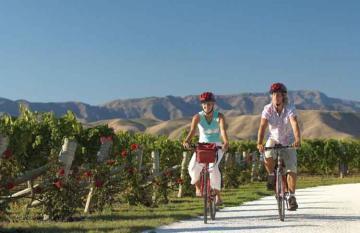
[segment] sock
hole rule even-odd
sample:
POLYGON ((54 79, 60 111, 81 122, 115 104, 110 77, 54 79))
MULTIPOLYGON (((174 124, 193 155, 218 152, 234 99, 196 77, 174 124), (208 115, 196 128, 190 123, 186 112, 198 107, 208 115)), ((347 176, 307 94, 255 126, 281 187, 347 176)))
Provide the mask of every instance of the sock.
POLYGON ((295 193, 291 193, 290 191, 290 197, 295 197, 295 193))

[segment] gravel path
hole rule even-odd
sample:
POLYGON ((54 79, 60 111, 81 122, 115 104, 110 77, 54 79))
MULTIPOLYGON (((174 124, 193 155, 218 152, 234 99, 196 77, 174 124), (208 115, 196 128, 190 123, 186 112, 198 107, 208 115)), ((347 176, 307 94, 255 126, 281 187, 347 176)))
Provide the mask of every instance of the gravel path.
POLYGON ((271 233, 290 233, 310 232, 321 233, 347 233, 349 232, 360 233, 360 184, 345 184, 341 185, 323 186, 298 190, 296 194, 299 207, 298 211, 287 211, 285 221, 281 222, 278 218, 276 202, 274 196, 265 197, 259 200, 245 203, 241 206, 224 208, 217 212, 215 221, 208 221, 208 224, 204 224, 202 217, 187 220, 164 226, 152 231, 145 231, 160 233, 211 232, 232 233, 236 232, 271 233))

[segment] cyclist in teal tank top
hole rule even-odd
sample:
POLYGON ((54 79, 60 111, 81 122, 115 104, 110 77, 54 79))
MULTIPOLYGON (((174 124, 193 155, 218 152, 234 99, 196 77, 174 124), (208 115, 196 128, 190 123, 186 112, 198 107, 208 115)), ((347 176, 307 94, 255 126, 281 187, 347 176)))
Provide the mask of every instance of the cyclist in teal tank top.
MULTIPOLYGON (((221 176, 220 171, 218 166, 223 156, 223 154, 228 148, 228 139, 227 134, 225 128, 225 118, 223 114, 218 112, 214 110, 215 100, 214 95, 210 92, 205 92, 200 95, 200 100, 203 110, 197 114, 194 115, 192 120, 191 127, 189 133, 183 142, 183 146, 188 149, 190 149, 190 144, 191 138, 194 136, 197 126, 199 130, 199 142, 215 143, 222 146, 222 150, 218 150, 218 159, 215 164, 210 163, 210 181, 210 185, 216 190, 217 198, 217 205, 222 203, 220 192, 221 186, 221 176)), ((204 165, 197 162, 195 153, 194 153, 189 163, 188 169, 191 180, 191 184, 194 184, 196 188, 196 195, 201 197, 200 184, 200 174, 202 169, 204 165)))
POLYGON ((217 111, 213 111, 213 115, 211 120, 209 124, 206 118, 206 115, 204 111, 202 111, 198 113, 200 117, 200 121, 198 125, 200 139, 199 137, 199 142, 221 142, 219 122, 217 120, 219 117, 219 112, 217 111))

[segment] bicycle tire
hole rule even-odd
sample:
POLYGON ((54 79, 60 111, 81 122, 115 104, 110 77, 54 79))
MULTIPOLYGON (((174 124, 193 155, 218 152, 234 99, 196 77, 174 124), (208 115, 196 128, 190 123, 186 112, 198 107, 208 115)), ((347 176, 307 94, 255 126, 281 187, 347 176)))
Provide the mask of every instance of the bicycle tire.
POLYGON ((211 187, 210 199, 209 197, 210 212, 210 216, 212 220, 215 220, 216 212, 216 193, 214 189, 212 188, 211 187))
POLYGON ((281 201, 282 209, 281 207, 282 213, 282 217, 281 221, 284 221, 285 219, 285 203, 286 199, 285 194, 285 182, 283 176, 281 176, 281 185, 282 183, 281 192, 281 197, 282 197, 281 201))
POLYGON ((204 206, 204 221, 205 225, 207 223, 208 209, 208 194, 207 179, 208 179, 207 175, 208 175, 206 170, 203 174, 203 190, 204 206))
POLYGON ((277 168, 276 177, 276 193, 278 208, 278 212, 280 221, 284 221, 285 217, 285 201, 283 185, 283 178, 279 168, 278 170, 277 168))

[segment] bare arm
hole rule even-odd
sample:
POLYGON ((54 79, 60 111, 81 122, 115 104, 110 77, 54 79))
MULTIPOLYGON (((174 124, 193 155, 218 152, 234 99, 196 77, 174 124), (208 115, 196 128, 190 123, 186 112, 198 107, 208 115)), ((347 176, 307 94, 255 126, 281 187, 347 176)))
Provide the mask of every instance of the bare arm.
POLYGON ((258 132, 257 147, 260 153, 263 153, 264 151, 264 147, 263 143, 265 131, 268 125, 268 120, 264 118, 261 118, 260 124, 258 132))
POLYGON ((297 118, 295 115, 294 117, 290 117, 290 122, 294 133, 295 139, 295 141, 293 145, 296 147, 300 147, 301 145, 301 141, 300 130, 297 118))
POLYGON ((226 130, 225 116, 223 114, 219 113, 219 123, 221 136, 223 144, 223 151, 226 151, 227 150, 229 145, 228 140, 228 138, 226 130))
POLYGON ((183 143, 183 146, 188 149, 190 149, 190 142, 195 133, 196 129, 197 126, 200 120, 200 118, 198 114, 197 114, 193 116, 191 125, 190 130, 183 143))

